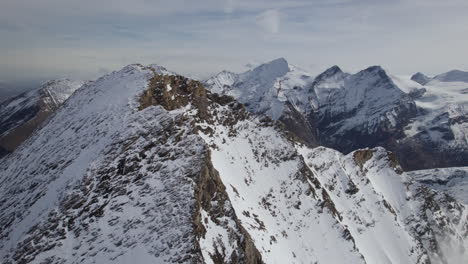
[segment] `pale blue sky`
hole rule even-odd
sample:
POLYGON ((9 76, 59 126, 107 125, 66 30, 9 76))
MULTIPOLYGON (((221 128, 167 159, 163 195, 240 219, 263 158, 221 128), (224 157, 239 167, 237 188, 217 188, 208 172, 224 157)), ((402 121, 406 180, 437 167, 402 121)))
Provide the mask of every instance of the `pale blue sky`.
POLYGON ((370 65, 381 65, 394 74, 410 74, 417 71, 434 74, 456 68, 468 71, 468 1, 464 0, 327 0, 296 0, 290 1, 268 0, 257 1, 253 0, 170 0, 166 1, 136 0, 0 0, 0 86, 32 82, 61 77, 69 77, 77 79, 92 79, 104 73, 134 62, 159 64, 181 73, 202 78, 222 70, 243 71, 247 63, 255 64, 283 56, 290 62, 317 73, 335 64, 350 72, 357 71, 370 65))

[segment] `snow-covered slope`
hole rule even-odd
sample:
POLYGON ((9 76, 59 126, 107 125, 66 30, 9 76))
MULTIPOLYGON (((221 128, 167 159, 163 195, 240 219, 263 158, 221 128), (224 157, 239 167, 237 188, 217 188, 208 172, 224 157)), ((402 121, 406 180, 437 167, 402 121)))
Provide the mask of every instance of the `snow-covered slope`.
MULTIPOLYGON (((347 227, 341 224, 333 202, 295 150, 291 141, 282 133, 275 129, 267 119, 261 120, 247 116, 225 127, 224 122, 216 124, 200 124, 207 133, 201 133, 202 137, 210 147, 213 166, 219 173, 237 216, 245 229, 250 235, 264 262, 269 263, 341 263, 345 260, 349 263, 365 263, 348 232, 347 227)), ((217 119, 236 118, 229 109, 220 108, 217 119)), ((218 236, 214 228, 206 230, 210 237, 218 236)), ((206 248, 211 250, 209 240, 206 248)))
POLYGON ((1 152, 11 152, 26 139, 27 139, 37 126, 38 126, 51 114, 62 105, 65 100, 72 95, 73 92, 84 84, 80 81, 73 81, 66 79, 60 79, 58 80, 52 80, 45 83, 38 89, 23 93, 15 97, 11 98, 0 104, 0 157, 2 156, 1 152))
POLYGON ((382 149, 358 151, 345 156, 326 148, 311 149, 297 142, 295 137, 283 131, 279 123, 268 118, 252 115, 239 103, 229 97, 208 92, 201 83, 176 75, 157 65, 144 66, 136 64, 111 73, 83 86, 34 134, 0 164, 0 262, 11 263, 311 263, 427 263, 455 263, 450 258, 466 258, 467 217, 465 207, 450 198, 435 191, 430 191, 401 174, 395 159, 382 149))
POLYGON ((464 263, 468 260, 467 217, 467 209, 447 195, 429 189, 423 185, 412 181, 406 174, 402 172, 394 156, 381 148, 360 150, 344 155, 334 150, 323 148, 310 149, 299 146, 299 151, 304 157, 307 164, 322 185, 330 194, 330 198, 334 201, 336 208, 342 219, 342 223, 346 225, 358 248, 368 263, 464 263))

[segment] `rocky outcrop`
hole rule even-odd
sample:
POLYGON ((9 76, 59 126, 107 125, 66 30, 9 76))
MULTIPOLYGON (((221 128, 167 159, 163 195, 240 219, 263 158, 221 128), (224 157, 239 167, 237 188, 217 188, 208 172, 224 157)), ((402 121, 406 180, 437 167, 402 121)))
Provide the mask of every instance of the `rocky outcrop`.
POLYGON ((218 173, 212 165, 209 153, 205 160, 195 188, 195 195, 197 203, 194 217, 195 233, 198 240, 207 239, 207 230, 205 226, 210 222, 226 230, 229 240, 229 245, 222 240, 208 241, 213 243, 214 253, 205 253, 205 257, 210 257, 213 263, 239 263, 258 264, 263 263, 262 258, 251 237, 242 226, 233 209, 224 185, 218 173), (236 246, 229 256, 225 248, 231 247, 236 244, 236 246), (225 219, 231 219, 234 223, 230 223, 225 219))

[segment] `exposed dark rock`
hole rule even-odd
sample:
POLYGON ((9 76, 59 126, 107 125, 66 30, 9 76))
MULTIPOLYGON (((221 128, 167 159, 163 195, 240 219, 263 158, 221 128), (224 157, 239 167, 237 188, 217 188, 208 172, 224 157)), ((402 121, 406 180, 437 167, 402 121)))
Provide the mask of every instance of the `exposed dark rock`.
POLYGON ((371 149, 366 149, 368 150, 358 150, 354 152, 353 156, 356 163, 361 169, 361 171, 363 167, 366 162, 371 159, 375 151, 371 149))
POLYGON ((318 146, 318 141, 315 129, 315 125, 310 123, 288 100, 285 105, 285 110, 279 120, 285 125, 285 129, 289 131, 295 135, 309 145, 313 147, 318 146))
MULTIPOLYGON (((217 251, 211 257, 214 263, 226 263, 226 259, 230 259, 229 263, 241 263, 256 264, 263 263, 260 253, 256 248, 250 236, 240 223, 231 205, 223 183, 222 182, 217 171, 213 167, 209 153, 208 153, 202 166, 201 173, 196 180, 197 184, 195 190, 195 195, 197 203, 194 215, 195 234, 199 239, 204 236, 206 232, 201 217, 200 208, 209 213, 211 220, 215 223, 228 229, 230 234, 230 239, 236 240, 239 247, 230 257, 223 255, 226 253, 217 251), (237 230, 230 229, 226 224, 220 220, 225 217, 231 218, 235 221, 237 230)), ((228 245, 218 245, 223 247, 228 245)))

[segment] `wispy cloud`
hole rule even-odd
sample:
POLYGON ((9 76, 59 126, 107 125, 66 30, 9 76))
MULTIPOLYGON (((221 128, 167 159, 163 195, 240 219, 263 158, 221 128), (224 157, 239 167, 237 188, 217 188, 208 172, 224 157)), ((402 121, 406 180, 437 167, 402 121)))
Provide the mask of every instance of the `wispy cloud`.
POLYGON ((280 26, 280 13, 278 10, 270 9, 259 14, 256 18, 257 24, 265 31, 269 33, 278 33, 280 26))

